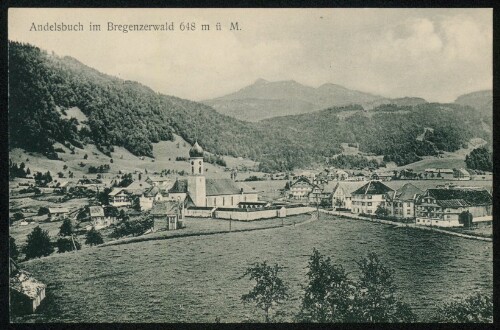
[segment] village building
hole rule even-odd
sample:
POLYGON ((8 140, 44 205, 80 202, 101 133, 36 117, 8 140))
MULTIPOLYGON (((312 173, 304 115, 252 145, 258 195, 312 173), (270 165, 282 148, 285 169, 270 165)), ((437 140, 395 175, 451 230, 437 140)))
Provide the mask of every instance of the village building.
POLYGON ((32 274, 23 270, 10 258, 9 277, 9 283, 10 303, 11 313, 18 314, 34 313, 44 299, 46 292, 46 285, 34 278, 32 274))
POLYGON ((386 199, 386 195, 394 190, 379 181, 371 181, 351 193, 352 197, 352 205, 351 212, 354 213, 375 214, 375 212, 379 206, 385 206, 386 199))
POLYGON ((155 201, 152 206, 151 213, 153 220, 153 232, 164 230, 176 230, 183 227, 183 207, 182 203, 166 200, 168 201, 155 201))
POLYGON ((387 195, 385 207, 389 210, 389 215, 398 218, 415 218, 415 203, 418 197, 422 195, 423 191, 418 188, 410 183, 406 183, 404 186, 394 191, 389 192, 387 195))
POLYGON ((379 172, 375 171, 371 176, 372 181, 373 180, 386 181, 391 181, 394 175, 394 173, 392 172, 379 172))
POLYGON ((109 194, 109 204, 115 207, 127 207, 131 206, 133 198, 131 194, 126 191, 125 188, 113 188, 113 189, 109 194))
POLYGON ((49 207, 48 209, 49 211, 48 216, 51 221, 55 221, 60 220, 68 215, 69 211, 69 209, 68 208, 56 207, 49 207))
POLYGON ((475 222, 492 221, 492 195, 485 189, 476 189, 468 187, 454 188, 441 188, 429 189, 417 200, 415 208, 416 222, 417 225, 422 225, 444 227, 456 227, 463 226, 465 221, 464 216, 473 218, 470 220, 475 222))
POLYGON ((424 178, 429 179, 443 179, 450 180, 454 179, 454 172, 452 169, 438 168, 428 168, 424 170, 424 178))
POLYGON ((166 188, 171 188, 172 185, 174 181, 170 178, 159 176, 148 176, 148 178, 144 181, 146 182, 152 186, 156 186, 166 188))
POLYGON ((164 199, 163 195, 158 185, 153 185, 151 188, 147 189, 139 199, 139 203, 141 211, 151 210, 154 201, 160 201, 164 199))
POLYGON ((463 168, 459 168, 461 169, 453 169, 454 174, 454 178, 458 180, 471 180, 471 176, 469 172, 463 168))
POLYGON ((86 227, 87 231, 93 227, 97 230, 107 227, 118 222, 116 216, 109 215, 109 212, 106 212, 106 209, 101 206, 89 206, 89 218, 92 224, 86 227))
POLYGON ((331 203, 332 207, 336 208, 340 208, 350 210, 352 209, 352 197, 351 193, 362 186, 364 182, 350 182, 346 181, 344 182, 335 182, 332 188, 331 192, 331 196, 332 200, 331 203))
POLYGON ((294 182, 290 184, 289 190, 289 194, 291 198, 296 199, 308 199, 310 194, 313 190, 315 188, 319 188, 319 186, 311 182, 308 178, 304 177, 300 177, 294 182))

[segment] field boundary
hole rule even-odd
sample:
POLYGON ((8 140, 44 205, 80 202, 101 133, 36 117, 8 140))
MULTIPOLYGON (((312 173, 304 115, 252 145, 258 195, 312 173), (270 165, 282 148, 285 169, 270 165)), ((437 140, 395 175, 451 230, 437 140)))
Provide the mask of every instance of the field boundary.
POLYGON ((344 212, 343 213, 323 210, 320 210, 321 212, 332 215, 336 215, 340 218, 346 218, 367 221, 378 223, 386 224, 398 227, 402 227, 413 228, 435 232, 441 233, 453 236, 462 237, 462 238, 478 240, 483 241, 492 242, 493 240, 492 238, 484 237, 477 236, 454 232, 433 227, 424 226, 413 224, 415 223, 408 224, 379 219, 373 219, 352 214, 344 212))

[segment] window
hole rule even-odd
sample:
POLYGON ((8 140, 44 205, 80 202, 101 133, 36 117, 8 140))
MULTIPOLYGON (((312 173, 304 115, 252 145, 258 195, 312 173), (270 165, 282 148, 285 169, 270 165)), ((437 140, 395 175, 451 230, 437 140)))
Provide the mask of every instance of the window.
POLYGON ((372 195, 368 195, 367 197, 368 199, 372 199, 372 195))
POLYGON ((410 207, 410 202, 407 202, 407 207, 410 207))
POLYGON ((407 209, 407 215, 410 215, 411 214, 411 210, 409 209, 407 209))
POLYGON ((372 213, 372 210, 367 210, 367 213, 370 213, 368 214, 372 213))
POLYGON ((363 202, 362 201, 361 206, 365 206, 365 203, 363 202))
POLYGON ((372 203, 370 202, 366 203, 369 205, 367 206, 372 206, 372 203))

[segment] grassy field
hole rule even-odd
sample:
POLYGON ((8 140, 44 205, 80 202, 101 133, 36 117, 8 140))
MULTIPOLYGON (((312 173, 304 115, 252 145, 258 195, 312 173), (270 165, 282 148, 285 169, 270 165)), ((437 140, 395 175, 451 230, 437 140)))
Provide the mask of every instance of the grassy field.
POLYGON ((285 267, 282 277, 289 286, 291 297, 280 310, 286 311, 285 322, 298 311, 309 257, 314 247, 344 266, 353 277, 357 274, 355 261, 371 252, 376 252, 392 268, 396 270, 396 282, 403 300, 408 301, 423 321, 429 317, 434 309, 445 301, 470 292, 492 292, 492 244, 431 233, 355 220, 337 220, 332 217, 298 226, 264 230, 167 239, 88 249, 75 253, 67 253, 25 262, 20 265, 48 285, 46 301, 36 314, 12 320, 16 322, 212 322, 219 316, 222 322, 241 322, 247 320, 263 320, 263 312, 241 302, 240 297, 251 289, 254 283, 241 276, 250 264, 259 261, 277 262, 285 267))

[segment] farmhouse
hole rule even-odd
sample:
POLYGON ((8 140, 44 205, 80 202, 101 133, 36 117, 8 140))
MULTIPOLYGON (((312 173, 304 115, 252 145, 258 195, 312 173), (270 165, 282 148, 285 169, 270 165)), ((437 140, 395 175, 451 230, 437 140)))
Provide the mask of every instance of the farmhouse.
POLYGON ((410 183, 406 183, 404 186, 395 191, 392 191, 387 194, 386 204, 385 205, 389 212, 389 215, 399 218, 415 218, 415 200, 424 193, 421 190, 410 183))
POLYGON ((49 218, 51 221, 55 221, 63 218, 68 215, 69 211, 68 208, 56 208, 50 207, 48 208, 49 212, 49 218))
POLYGON ((466 214, 470 214, 472 221, 492 221, 492 196, 486 189, 463 188, 441 188, 429 189, 417 200, 415 209, 416 217, 416 224, 432 226, 449 227, 453 227, 464 226, 466 214))
POLYGON ((320 188, 315 184, 314 184, 307 178, 303 176, 302 176, 290 185, 289 191, 292 198, 297 199, 301 199, 308 198, 310 194, 313 190, 315 188, 320 188))
POLYGON ((449 180, 454 178, 454 172, 452 169, 436 168, 426 168, 424 172, 425 178, 430 179, 428 178, 437 179, 445 179, 449 180))
POLYGON ((151 213, 150 213, 153 217, 153 231, 155 232, 159 230, 175 230, 181 228, 183 223, 183 204, 175 201, 155 201, 152 206, 151 213))
POLYGON ((374 214, 378 207, 379 206, 385 206, 386 196, 389 193, 394 190, 379 181, 371 181, 351 193, 352 197, 352 213, 357 213, 374 214))
POLYGON ((109 194, 109 201, 110 205, 117 207, 128 206, 126 207, 131 206, 132 201, 132 197, 130 193, 129 193, 123 188, 113 188, 113 189, 109 194))
POLYGON ((9 287, 11 311, 16 314, 34 313, 45 297, 46 285, 34 278, 30 273, 23 270, 10 258, 9 277, 9 287))

